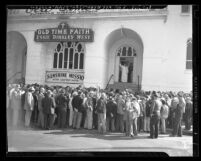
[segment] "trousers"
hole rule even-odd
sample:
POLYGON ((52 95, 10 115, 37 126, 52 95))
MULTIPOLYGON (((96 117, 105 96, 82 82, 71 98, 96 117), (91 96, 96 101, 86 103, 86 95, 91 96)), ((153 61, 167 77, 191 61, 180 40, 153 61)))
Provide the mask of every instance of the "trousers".
POLYGON ((150 117, 145 117, 144 120, 144 131, 150 131, 150 117))
POLYGON ((123 134, 124 130, 124 122, 123 117, 125 117, 121 114, 117 114, 116 128, 116 130, 122 132, 123 134))
POLYGON ((159 125, 160 121, 160 117, 156 115, 155 115, 151 117, 150 122, 150 137, 152 138, 156 137, 154 138, 158 138, 159 125))
POLYGON ((86 112, 86 116, 85 121, 84 128, 91 129, 92 129, 93 119, 92 115, 93 117, 93 111, 90 111, 89 108, 86 112))
POLYGON ((66 109, 64 108, 59 108, 58 111, 58 116, 57 120, 58 122, 57 121, 58 128, 64 128, 66 123, 66 109))
POLYGON ((80 112, 78 112, 74 111, 73 122, 73 128, 79 129, 80 127, 82 117, 82 113, 80 112))
POLYGON ((26 110, 25 117, 25 126, 28 127, 30 126, 30 124, 32 112, 31 110, 26 110))
POLYGON ((44 127, 44 116, 43 111, 39 110, 38 121, 38 126, 42 127, 43 129, 44 127))
POLYGON ((106 114, 104 113, 98 113, 98 132, 101 133, 105 133, 106 131, 106 114))
POLYGON ((133 135, 137 135, 138 134, 137 129, 137 122, 138 118, 137 117, 135 118, 130 120, 129 123, 130 127, 129 128, 129 134, 131 135, 135 134, 133 135))

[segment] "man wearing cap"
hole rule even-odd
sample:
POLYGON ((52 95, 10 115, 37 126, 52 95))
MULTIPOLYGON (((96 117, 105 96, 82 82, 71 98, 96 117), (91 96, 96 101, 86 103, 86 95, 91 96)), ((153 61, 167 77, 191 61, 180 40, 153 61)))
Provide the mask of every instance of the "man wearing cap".
POLYGON ((172 135, 169 135, 174 137, 177 136, 182 137, 182 128, 181 126, 183 114, 185 111, 186 102, 185 101, 183 97, 183 95, 180 91, 178 94, 179 103, 177 105, 176 109, 174 110, 175 116, 174 120, 173 127, 172 135))
POLYGON ((44 116, 44 128, 49 130, 53 128, 52 127, 54 122, 54 114, 53 110, 54 111, 53 109, 55 109, 55 105, 54 101, 52 97, 52 93, 51 90, 48 90, 46 95, 42 100, 42 105, 44 116))
POLYGON ((63 88, 60 92, 60 95, 57 97, 56 102, 58 109, 58 120, 57 124, 58 128, 64 128, 65 126, 66 120, 67 104, 67 100, 66 96, 64 96, 65 91, 64 90, 63 88))
POLYGON ((159 99, 159 95, 158 93, 154 93, 153 95, 154 101, 152 103, 151 108, 151 112, 150 127, 150 138, 158 138, 159 125, 160 119, 160 112, 162 104, 160 100, 159 99))
POLYGON ((32 87, 29 87, 28 91, 25 96, 25 101, 24 108, 26 112, 25 113, 25 126, 27 129, 30 125, 31 117, 34 106, 34 100, 33 95, 32 95, 35 90, 34 87, 30 86, 32 87))
POLYGON ((185 116, 185 128, 186 130, 190 130, 191 129, 192 119, 193 107, 191 99, 191 97, 187 97, 186 99, 186 103, 185 116))

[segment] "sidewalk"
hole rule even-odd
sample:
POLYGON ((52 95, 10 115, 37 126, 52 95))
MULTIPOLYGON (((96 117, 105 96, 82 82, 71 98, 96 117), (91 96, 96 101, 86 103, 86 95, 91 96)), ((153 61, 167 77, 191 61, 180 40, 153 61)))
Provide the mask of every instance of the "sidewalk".
MULTIPOLYGON (((183 127, 182 125, 182 129, 183 135, 192 136, 193 136, 193 131, 192 126, 190 130, 186 130, 184 125, 183 127)), ((172 131, 172 129, 168 128, 166 128, 166 131, 169 133, 173 132, 172 131)))

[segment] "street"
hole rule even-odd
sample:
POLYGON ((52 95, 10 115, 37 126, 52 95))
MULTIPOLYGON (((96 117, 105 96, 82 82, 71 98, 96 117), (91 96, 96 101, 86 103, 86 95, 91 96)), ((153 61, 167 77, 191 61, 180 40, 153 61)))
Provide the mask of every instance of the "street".
POLYGON ((70 129, 58 130, 47 130, 31 129, 27 130, 21 129, 23 130, 8 130, 8 152, 72 152, 76 151, 81 152, 117 151, 136 152, 142 151, 143 152, 164 152, 171 156, 193 156, 193 146, 192 142, 193 138, 192 136, 183 135, 183 137, 169 137, 169 134, 163 135, 159 135, 159 139, 154 139, 146 138, 150 135, 147 133, 141 133, 137 136, 133 138, 126 136, 121 133, 107 133, 106 135, 102 135, 98 134, 96 130, 87 130, 83 129, 79 130, 70 129))

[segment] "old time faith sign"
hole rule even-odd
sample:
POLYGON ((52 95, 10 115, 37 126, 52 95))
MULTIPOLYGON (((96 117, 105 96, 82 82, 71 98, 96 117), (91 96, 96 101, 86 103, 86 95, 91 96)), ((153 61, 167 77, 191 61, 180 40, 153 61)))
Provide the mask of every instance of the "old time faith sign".
POLYGON ((88 42, 93 42, 93 33, 92 29, 86 28, 70 28, 66 23, 62 23, 57 27, 59 28, 52 28, 42 29, 38 29, 35 31, 35 35, 34 40, 37 42, 53 42, 70 41, 88 42))

